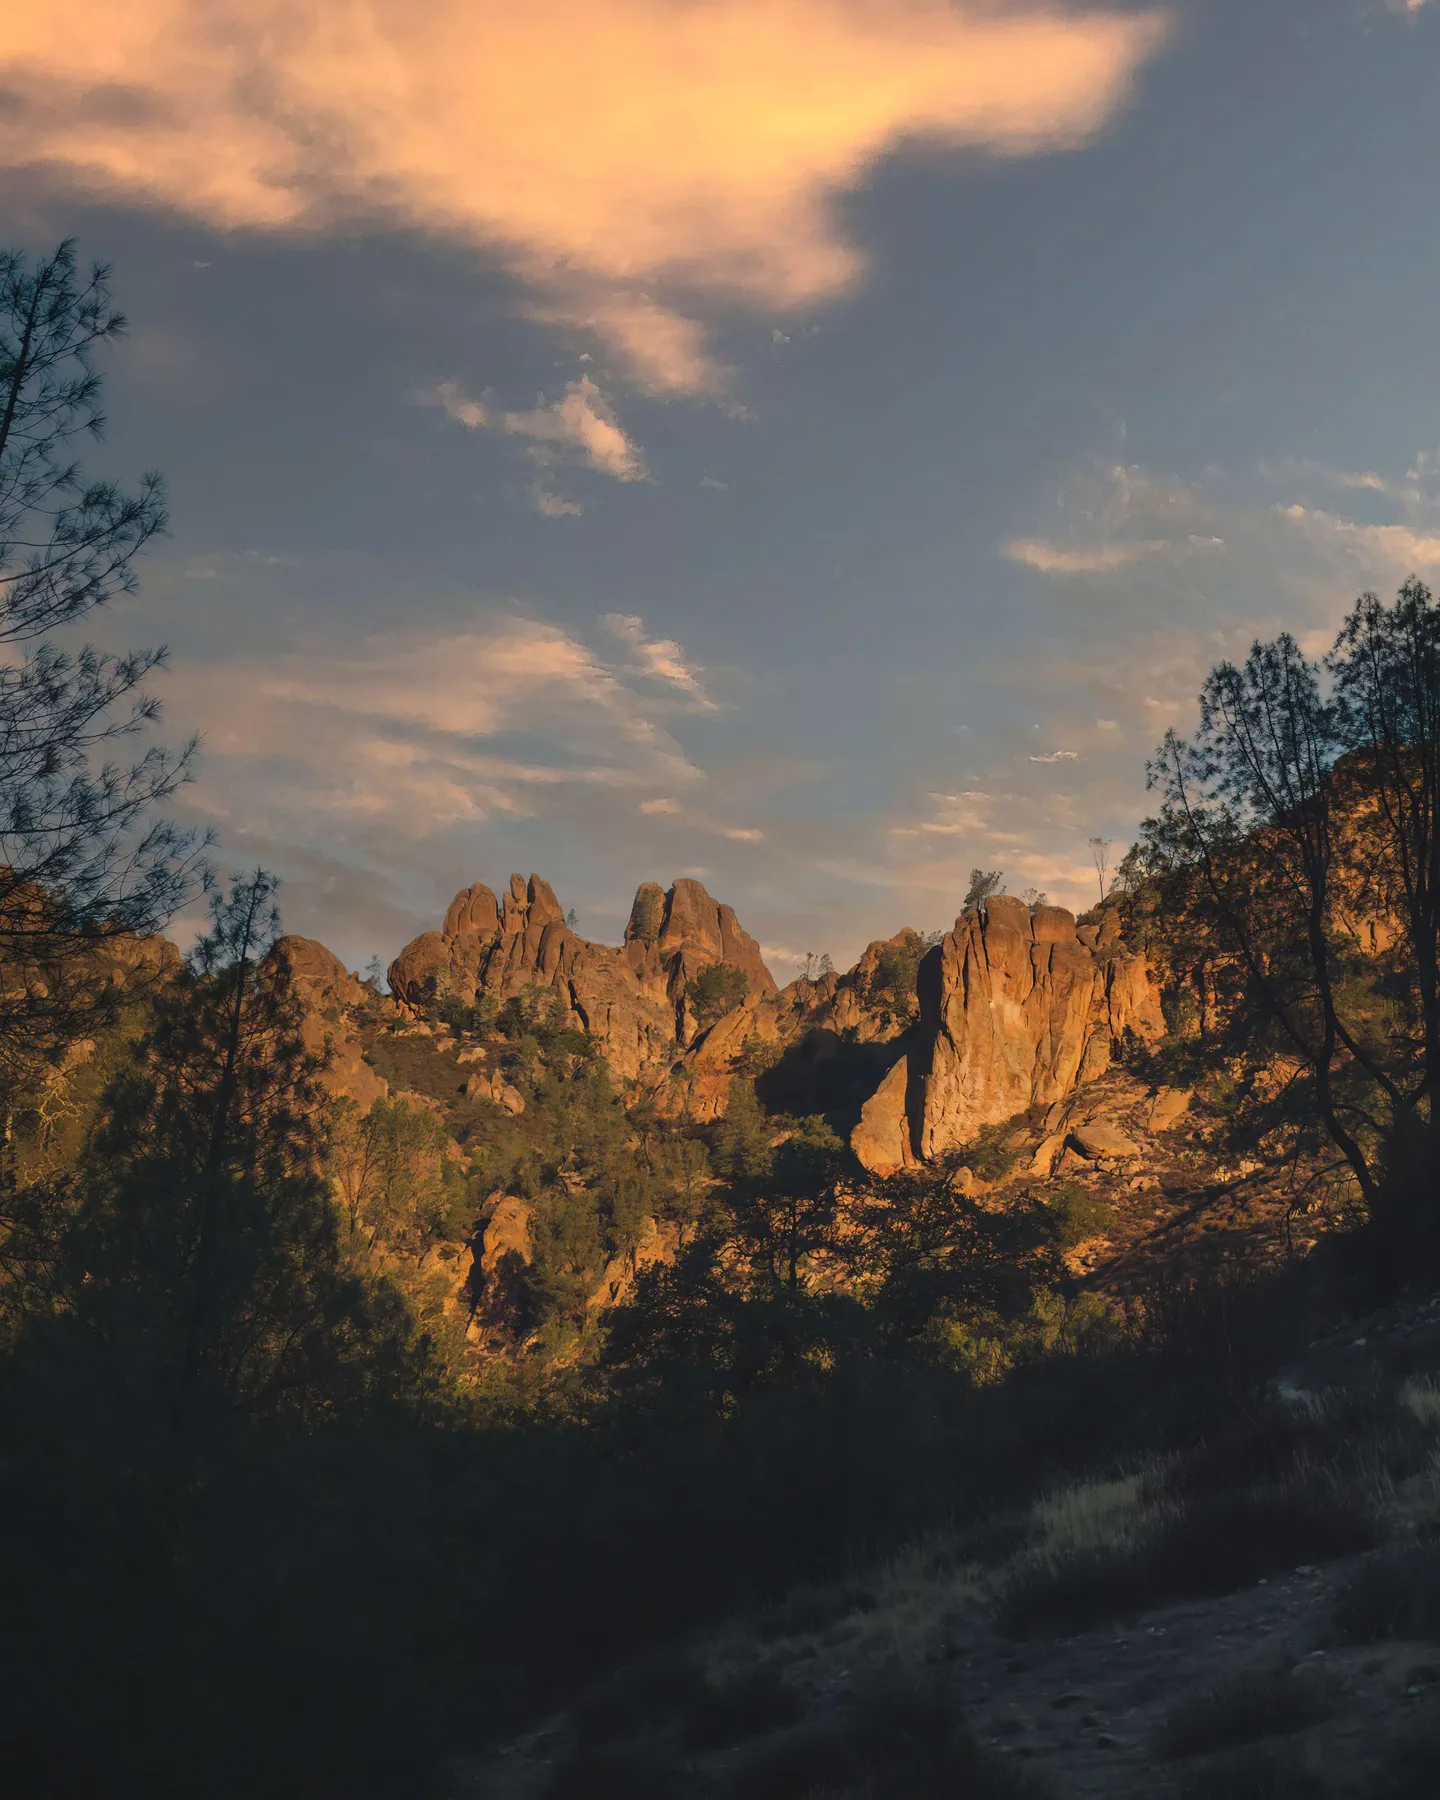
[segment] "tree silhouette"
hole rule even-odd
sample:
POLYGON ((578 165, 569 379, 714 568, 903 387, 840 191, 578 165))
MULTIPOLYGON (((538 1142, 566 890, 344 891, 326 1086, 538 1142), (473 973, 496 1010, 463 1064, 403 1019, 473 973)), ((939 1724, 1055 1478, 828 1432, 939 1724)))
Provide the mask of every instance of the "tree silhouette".
POLYGON ((1000 892, 1003 881, 1003 872, 999 870, 987 871, 977 868, 972 870, 962 910, 967 911, 979 909, 990 898, 1000 892))
POLYGON ((82 277, 69 240, 33 265, 18 251, 0 253, 0 966, 0 1082, 13 1086, 30 1062, 82 1029, 111 986, 103 951, 119 937, 156 930, 191 891, 198 874, 196 840, 152 813, 188 776, 193 743, 174 754, 151 744, 127 765, 107 760, 107 750, 148 730, 160 713, 144 682, 166 659, 164 647, 122 655, 60 648, 52 636, 135 587, 134 558, 166 524, 162 480, 148 472, 132 494, 109 481, 87 480, 72 452, 78 438, 100 438, 105 425, 93 352, 123 335, 126 320, 111 305, 108 270, 101 264, 82 277))
POLYGON ((1109 856, 1112 841, 1100 836, 1092 836, 1087 842, 1097 874, 1099 889, 1099 899, 1103 902, 1107 893, 1107 876, 1109 856))

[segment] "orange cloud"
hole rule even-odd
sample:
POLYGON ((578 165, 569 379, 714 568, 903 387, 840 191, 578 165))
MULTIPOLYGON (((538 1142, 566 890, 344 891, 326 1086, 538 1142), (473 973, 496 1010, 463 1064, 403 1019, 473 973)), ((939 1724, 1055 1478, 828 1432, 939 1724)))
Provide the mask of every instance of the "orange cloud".
POLYGON ((165 205, 220 227, 318 229, 342 217, 391 217, 497 250, 551 316, 593 327, 658 391, 714 391, 721 382, 696 325, 645 291, 661 279, 770 308, 800 307, 843 291, 860 273, 860 256, 842 237, 830 200, 895 143, 912 138, 1012 155, 1077 145, 1104 126, 1166 34, 1165 16, 1026 0, 473 0, 71 0, 64 6, 10 7, 0 51, 0 83, 15 99, 0 115, 0 164, 47 166, 100 193, 165 205))

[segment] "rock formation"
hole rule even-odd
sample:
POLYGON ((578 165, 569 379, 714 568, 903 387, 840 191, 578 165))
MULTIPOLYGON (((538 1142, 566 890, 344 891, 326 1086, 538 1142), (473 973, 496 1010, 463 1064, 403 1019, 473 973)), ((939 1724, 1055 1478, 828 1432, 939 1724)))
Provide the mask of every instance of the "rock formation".
POLYGON ((528 882, 514 874, 501 901, 482 883, 462 891, 449 906, 442 931, 423 933, 403 949, 389 970, 390 989, 402 1006, 417 1013, 449 997, 469 1005, 486 996, 498 1001, 530 991, 557 995, 564 1020, 594 1036, 615 1073, 627 1080, 667 1065, 696 1033, 685 990, 700 970, 722 961, 743 971, 753 994, 775 994, 775 985, 755 943, 741 928, 731 907, 715 901, 697 880, 678 880, 667 892, 650 882, 639 887, 621 947, 596 944, 571 931, 550 885, 532 873, 528 882))
POLYGON ((269 954, 272 961, 287 977, 301 1010, 301 1036, 308 1050, 328 1053, 328 1063, 319 1080, 330 1094, 352 1098, 363 1111, 390 1091, 387 1082, 363 1060, 362 1046, 352 1020, 353 1010, 374 998, 323 943, 290 934, 278 940, 269 954))
POLYGON ((808 1093, 775 1094, 782 1111, 844 1111, 857 1075, 863 1091, 854 1096, 852 1112, 887 1063, 879 1048, 902 1037, 913 1021, 914 992, 902 996, 877 991, 876 979, 886 953, 900 947, 919 949, 923 941, 908 927, 889 940, 874 940, 849 972, 795 980, 782 990, 752 991, 740 1005, 695 1037, 658 1086, 656 1098, 671 1109, 707 1121, 723 1113, 731 1079, 738 1072, 771 1071, 764 1079, 776 1087, 809 1089, 808 1093))
POLYGON ((1072 914, 1060 908, 997 895, 978 911, 966 912, 920 965, 920 1016, 915 1043, 892 1067, 864 1109, 851 1141, 857 1155, 873 1172, 886 1173, 965 1145, 986 1124, 999 1123, 1035 1105, 1051 1105, 1109 1068, 1115 1048, 1129 1036, 1154 1042, 1164 1031, 1157 988, 1144 959, 1128 952, 1122 942, 1117 908, 1105 907, 1098 922, 1078 927, 1072 914))

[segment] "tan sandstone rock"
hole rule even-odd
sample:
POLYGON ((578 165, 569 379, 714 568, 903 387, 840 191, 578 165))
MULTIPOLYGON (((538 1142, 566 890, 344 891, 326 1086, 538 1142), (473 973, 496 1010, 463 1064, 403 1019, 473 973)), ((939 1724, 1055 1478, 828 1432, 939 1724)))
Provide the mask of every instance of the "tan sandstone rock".
POLYGON ((610 1260, 596 1288, 587 1299, 587 1312, 595 1313, 622 1303, 632 1293, 637 1276, 648 1267, 673 1262, 679 1245, 679 1228, 671 1222, 659 1223, 648 1214, 641 1222, 635 1246, 610 1260))
POLYGON ((450 904, 442 931, 423 933, 404 948, 391 966, 388 982, 401 1005, 414 1013, 449 995, 468 1005, 484 994, 498 1001, 531 991, 556 996, 565 1022, 594 1036, 611 1067, 625 1080, 668 1067, 693 1031, 685 1000, 685 987, 702 969, 723 961, 744 971, 753 994, 773 995, 777 989, 754 940, 741 928, 731 907, 714 900, 697 880, 678 880, 667 893, 651 882, 639 888, 623 944, 613 948, 580 937, 566 926, 563 910, 548 884, 532 873, 528 881, 514 874, 500 900, 482 883, 461 891, 450 904))
POLYGON ((1140 1157, 1140 1149, 1116 1125, 1104 1120, 1092 1120, 1072 1126, 1069 1136, 1070 1142, 1089 1160, 1128 1160, 1140 1157))
MULTIPOLYGON (((1143 958, 1129 953, 1122 942, 1117 909, 1108 906, 1083 939, 1072 915, 1058 906, 1034 906, 1003 894, 959 918, 952 930, 921 964, 919 1042, 911 1053, 909 1141, 925 1161, 964 1145, 985 1125, 1002 1122, 1035 1106, 1050 1106, 1046 1129, 1053 1135, 1062 1120, 1056 1108, 1077 1086, 1101 1076, 1110 1065, 1114 1046, 1130 1035, 1152 1042, 1164 1032, 1157 987, 1143 958)), ((1042 1144, 1043 1157, 1052 1168, 1063 1155, 1064 1135, 1058 1145, 1042 1144)), ((869 1138, 862 1135, 856 1154, 869 1155, 869 1138)))
POLYGON ((916 1164, 906 1103, 909 1068, 907 1057, 901 1057, 883 1079, 880 1086, 862 1108, 860 1120, 851 1134, 851 1147, 862 1166, 873 1173, 884 1176, 916 1164))
POLYGON ((479 1267, 482 1275, 492 1276, 506 1257, 514 1257, 527 1266, 531 1260, 531 1227, 534 1209, 530 1202, 514 1196, 502 1196, 495 1205, 482 1235, 479 1267))
POLYGON ((323 943, 289 934, 277 940, 270 953, 271 960, 286 976, 301 1009, 301 1036, 308 1050, 328 1055, 327 1065, 319 1077, 321 1086, 332 1095, 349 1097, 364 1111, 389 1092, 389 1085, 363 1058, 363 1048, 353 1020, 353 1010, 374 998, 323 943))
POLYGON ((1187 1088, 1162 1087, 1156 1094, 1146 1116, 1146 1129, 1152 1133, 1164 1132, 1179 1119, 1188 1108, 1192 1097, 1192 1090, 1187 1088))

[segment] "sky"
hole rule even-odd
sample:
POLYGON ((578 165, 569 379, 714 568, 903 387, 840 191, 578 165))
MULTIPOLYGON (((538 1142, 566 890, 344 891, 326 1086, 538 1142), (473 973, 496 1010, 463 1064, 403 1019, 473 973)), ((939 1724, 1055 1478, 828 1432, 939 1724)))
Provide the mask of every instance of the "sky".
POLYGON ((1357 592, 1440 577, 1440 196, 1434 136, 1439 0, 470 0, 0 0, 0 236, 37 254, 66 234, 107 262, 131 332, 105 359, 110 424, 95 473, 166 473, 173 528, 143 559, 141 591, 94 627, 108 646, 169 643, 164 730, 204 741, 180 814, 216 827, 220 869, 263 863, 281 875, 285 923, 359 965, 435 925, 458 887, 538 870, 592 938, 618 941, 637 883, 693 875, 734 906, 783 981, 811 950, 847 966, 871 937, 950 924, 976 865, 1077 908, 1096 897, 1091 837, 1126 847, 1146 810, 1145 761, 1166 728, 1190 729, 1206 669, 1284 627, 1320 655, 1357 592))

